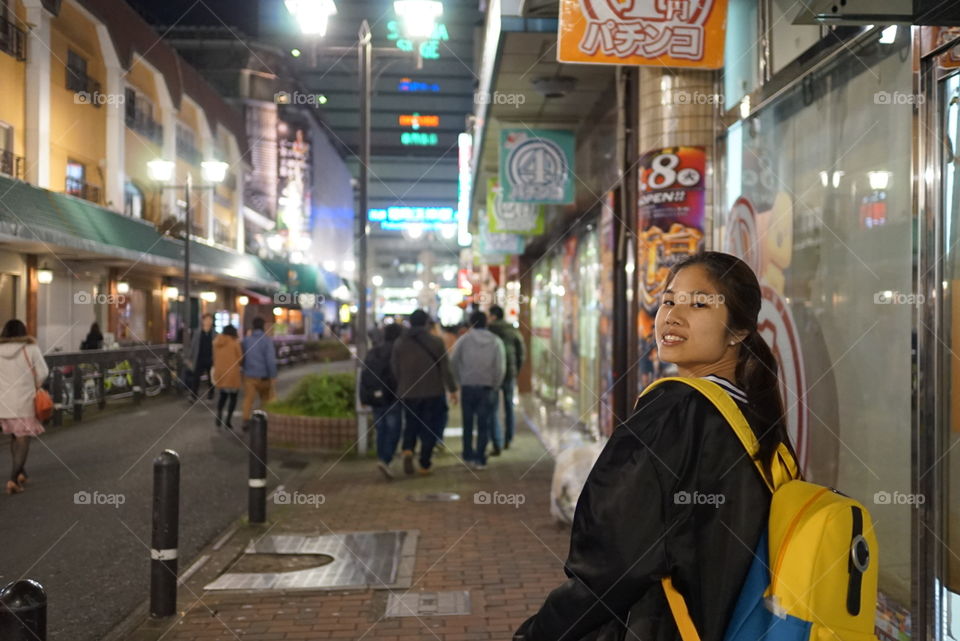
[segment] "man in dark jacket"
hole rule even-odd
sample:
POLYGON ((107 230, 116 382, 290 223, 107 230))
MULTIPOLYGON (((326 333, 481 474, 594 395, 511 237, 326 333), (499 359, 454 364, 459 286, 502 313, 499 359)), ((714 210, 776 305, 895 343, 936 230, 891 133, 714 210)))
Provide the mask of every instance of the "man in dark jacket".
POLYGON ((419 437, 421 443, 420 460, 420 474, 429 474, 433 449, 442 432, 444 411, 446 406, 445 391, 450 393, 452 402, 456 402, 457 387, 451 374, 443 340, 430 333, 427 327, 428 316, 426 312, 418 309, 411 314, 409 320, 411 326, 408 332, 395 341, 391 359, 391 369, 396 379, 397 394, 404 406, 405 424, 402 447, 405 474, 413 474, 413 451, 419 437))
POLYGON ((218 335, 213 327, 214 319, 212 314, 207 313, 202 316, 202 328, 192 336, 191 347, 188 365, 193 372, 190 380, 191 390, 193 396, 192 400, 199 398, 198 392, 201 377, 206 374, 208 378, 209 387, 207 397, 208 401, 214 397, 214 386, 210 373, 213 363, 213 339, 218 335))
POLYGON ((517 376, 525 358, 525 348, 523 339, 518 330, 504 320, 504 311, 499 305, 494 305, 489 308, 492 321, 489 325, 488 329, 500 338, 504 345, 506 358, 506 373, 501 386, 504 406, 504 424, 501 430, 499 412, 494 412, 494 430, 493 434, 494 446, 493 454, 498 456, 501 448, 508 449, 515 432, 515 420, 513 408, 513 399, 517 376))
POLYGON ((382 341, 371 349, 364 362, 364 368, 361 378, 360 402, 371 406, 375 421, 378 468, 389 481, 394 478, 390 466, 401 436, 403 417, 403 405, 396 396, 396 380, 391 367, 391 358, 394 345, 402 332, 402 328, 399 324, 393 323, 385 326, 382 332, 382 341))

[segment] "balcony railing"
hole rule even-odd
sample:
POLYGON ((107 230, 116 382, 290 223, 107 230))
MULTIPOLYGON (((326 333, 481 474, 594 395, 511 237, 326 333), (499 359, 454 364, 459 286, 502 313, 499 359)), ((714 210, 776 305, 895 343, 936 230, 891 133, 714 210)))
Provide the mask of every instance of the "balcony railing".
POLYGON ((12 56, 17 60, 22 61, 26 60, 26 35, 25 31, 19 28, 11 21, 5 18, 0 18, 0 50, 12 56))
POLYGON ((141 112, 133 113, 126 113, 126 125, 135 131, 143 135, 158 145, 162 144, 163 134, 163 126, 159 123, 155 121, 148 115, 141 112))
POLYGON ((66 88, 75 92, 74 101, 79 104, 91 104, 98 108, 102 105, 104 101, 102 96, 100 83, 89 76, 84 72, 68 67, 66 69, 66 88))
POLYGON ((20 179, 24 179, 24 159, 7 150, 0 150, 0 173, 20 179))
POLYGON ((66 179, 66 188, 65 193, 96 203, 100 203, 101 192, 100 188, 94 185, 89 184, 79 179, 68 177, 66 179))

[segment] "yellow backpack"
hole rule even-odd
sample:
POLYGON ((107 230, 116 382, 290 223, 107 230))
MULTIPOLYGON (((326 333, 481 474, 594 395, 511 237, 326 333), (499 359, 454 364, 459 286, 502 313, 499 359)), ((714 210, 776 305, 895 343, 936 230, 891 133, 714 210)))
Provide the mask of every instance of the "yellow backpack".
MULTIPOLYGON (((724 637, 727 641, 876 641, 874 630, 878 580, 877 543, 869 514, 862 504, 832 489, 801 480, 796 461, 785 445, 780 445, 772 465, 772 482, 764 474, 760 462, 754 458, 759 447, 755 434, 734 401, 720 385, 706 379, 671 377, 655 381, 644 390, 643 395, 667 381, 678 381, 695 388, 712 402, 731 426, 758 469, 772 496, 767 532, 761 538, 724 637)), ((672 584, 670 577, 664 577, 661 582, 683 641, 701 641, 689 614, 684 599, 672 584)))

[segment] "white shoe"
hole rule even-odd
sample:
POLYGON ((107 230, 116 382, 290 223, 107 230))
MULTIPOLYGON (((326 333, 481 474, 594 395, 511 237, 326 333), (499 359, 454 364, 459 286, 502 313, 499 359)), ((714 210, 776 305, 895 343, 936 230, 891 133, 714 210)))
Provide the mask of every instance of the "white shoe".
POLYGON ((390 466, 382 461, 377 461, 377 467, 387 480, 393 480, 394 476, 390 468, 390 466))

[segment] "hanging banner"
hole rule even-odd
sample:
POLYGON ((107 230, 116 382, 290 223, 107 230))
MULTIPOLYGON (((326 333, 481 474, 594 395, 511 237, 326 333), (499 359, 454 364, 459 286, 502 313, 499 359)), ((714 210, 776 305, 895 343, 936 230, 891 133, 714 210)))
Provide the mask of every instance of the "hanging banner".
POLYGON ((502 258, 504 255, 523 254, 526 245, 524 237, 516 234, 508 233, 491 233, 486 212, 481 209, 479 213, 480 217, 478 221, 479 236, 476 249, 481 256, 502 258))
POLYGON ((657 356, 654 332, 654 319, 670 267, 702 248, 705 207, 705 186, 706 152, 704 147, 673 147, 648 151, 640 160, 639 181, 637 266, 639 278, 640 309, 637 320, 640 355, 638 366, 640 391, 663 373, 657 356))
POLYGON ((560 0, 558 60, 562 62, 718 69, 723 66, 727 0, 630 0, 560 0))
POLYGON ((574 169, 575 141, 574 132, 565 130, 504 129, 501 133, 500 164, 500 183, 503 202, 551 204, 571 204, 574 199, 573 173, 574 169))
POLYGON ((487 201, 487 210, 489 218, 489 232, 494 233, 511 233, 525 235, 539 235, 544 233, 544 217, 543 206, 529 203, 517 203, 505 202, 502 197, 502 192, 496 179, 492 178, 488 180, 487 201))

